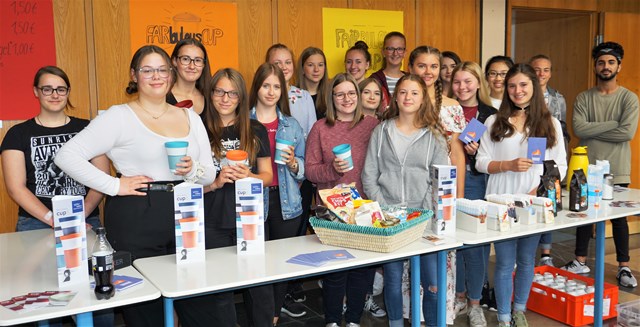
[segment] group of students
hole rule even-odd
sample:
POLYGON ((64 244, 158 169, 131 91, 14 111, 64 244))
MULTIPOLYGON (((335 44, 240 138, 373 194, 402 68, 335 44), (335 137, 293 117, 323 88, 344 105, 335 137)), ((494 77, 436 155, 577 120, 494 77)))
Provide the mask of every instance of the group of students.
MULTIPOLYGON (((265 234, 267 241, 305 235, 310 207, 317 190, 354 182, 365 197, 386 204, 406 203, 409 207, 432 209, 429 174, 432 164, 456 165, 458 173, 458 197, 481 199, 489 193, 535 193, 543 168, 526 158, 527 137, 546 137, 546 158, 556 161, 563 177, 566 171, 566 155, 561 124, 549 111, 535 71, 529 64, 514 64, 509 57, 491 57, 484 72, 476 62, 461 61, 456 54, 421 45, 408 54, 408 72, 400 70, 407 50, 405 35, 391 31, 383 40, 384 67, 365 78, 372 61, 367 44, 359 40, 345 55, 345 71, 329 79, 323 50, 311 47, 303 51, 295 68, 293 52, 282 44, 270 46, 247 91, 244 77, 236 69, 224 68, 212 74, 205 46, 193 39, 180 40, 170 56, 158 46, 148 45, 136 50, 129 68, 130 81, 125 92, 138 95, 131 102, 113 106, 90 122, 68 116, 70 83, 66 73, 54 66, 42 67, 34 77, 34 95, 41 101, 39 115, 10 129, 2 143, 3 172, 9 194, 20 207, 17 231, 51 227, 51 196, 62 194, 85 195, 87 223, 99 226, 97 206, 105 193, 104 220, 110 242, 117 251, 129 251, 134 259, 175 253, 172 186, 183 181, 204 185, 206 249, 236 244, 234 181, 247 177, 259 178, 265 187, 265 234), (174 174, 169 170, 163 143, 172 140, 189 141, 188 150, 174 174), (457 138, 473 117, 489 127, 479 143, 462 144, 457 138), (342 143, 350 143, 354 169, 333 154, 332 149, 342 143), (227 165, 226 152, 239 149, 248 152, 248 165, 227 165), (285 165, 273 161, 276 138, 293 142, 282 156, 285 165), (109 158, 118 175, 110 175, 109 158), (46 156, 39 152, 46 145, 46 156), (297 86, 291 83, 295 74, 297 86)), ((525 312, 540 235, 493 243, 496 251, 495 292, 500 326, 526 326, 525 312), (512 274, 515 263, 517 267, 514 286, 512 274)), ((366 304, 370 306, 375 268, 359 268, 322 276, 324 318, 328 327, 341 325, 344 316, 347 326, 358 326, 366 304)), ((486 276, 489 246, 458 250, 457 299, 469 298, 469 326, 487 326, 479 303, 486 276)), ((232 291, 175 301, 175 309, 183 326, 236 326, 236 314, 232 291)), ((295 282, 247 288, 242 294, 251 326, 274 326, 293 297, 295 282)), ((390 326, 403 326, 403 262, 384 263, 384 298, 390 326)), ((424 288, 423 312, 426 326, 436 326, 436 256, 432 254, 421 256, 421 281, 424 288)), ((163 320, 161 300, 123 307, 125 322, 132 326, 159 326, 163 320)))

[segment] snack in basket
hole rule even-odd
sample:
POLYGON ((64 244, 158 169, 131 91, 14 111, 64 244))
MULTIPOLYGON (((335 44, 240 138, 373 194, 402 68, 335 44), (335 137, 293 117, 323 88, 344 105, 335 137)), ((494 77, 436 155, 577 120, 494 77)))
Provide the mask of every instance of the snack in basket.
POLYGON ((343 184, 338 185, 331 189, 318 190, 322 202, 335 214, 343 221, 350 224, 355 224, 355 210, 353 200, 362 199, 355 186, 355 182, 347 185, 343 184))
POLYGON ((336 215, 330 210, 326 207, 321 205, 319 205, 314 209, 317 218, 325 220, 330 221, 341 223, 347 223, 343 221, 336 215))
POLYGON ((373 226, 378 221, 384 220, 383 213, 378 203, 371 200, 354 200, 355 214, 355 221, 357 225, 364 226, 373 226))

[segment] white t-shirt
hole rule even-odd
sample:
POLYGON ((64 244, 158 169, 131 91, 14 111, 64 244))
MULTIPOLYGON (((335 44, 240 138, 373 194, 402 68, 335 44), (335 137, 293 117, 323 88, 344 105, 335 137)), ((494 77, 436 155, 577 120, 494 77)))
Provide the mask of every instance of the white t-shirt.
MULTIPOLYGON (((205 185, 211 184, 215 178, 215 174, 209 141, 205 128, 199 116, 189 109, 181 109, 188 113, 190 129, 187 136, 179 138, 171 138, 160 135, 147 128, 127 104, 113 106, 97 117, 84 129, 63 146, 56 156, 55 163, 76 180, 85 185, 100 192, 110 195, 116 195, 119 190, 119 179, 106 174, 91 164, 88 160, 102 154, 106 154, 112 162, 118 172, 125 176, 144 175, 156 181, 168 181, 182 179, 181 176, 174 175, 170 171, 164 142, 177 140, 189 142, 187 154, 204 168, 204 175, 196 182, 205 185)), ((195 164, 189 176, 195 174, 195 164)))

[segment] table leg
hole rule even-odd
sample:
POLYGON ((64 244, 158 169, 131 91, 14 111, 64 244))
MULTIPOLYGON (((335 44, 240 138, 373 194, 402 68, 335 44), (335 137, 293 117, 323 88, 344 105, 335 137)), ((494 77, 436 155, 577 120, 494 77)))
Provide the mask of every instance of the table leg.
POLYGON ((88 312, 86 313, 77 314, 76 317, 76 325, 79 326, 84 326, 93 327, 93 321, 92 312, 88 312))
POLYGON ((605 221, 596 222, 596 252, 595 275, 594 314, 594 327, 602 327, 603 317, 603 311, 602 313, 603 305, 604 281, 605 241, 605 221))
POLYGON ((437 267, 437 281, 438 285, 437 300, 437 326, 442 327, 446 327, 446 305, 447 283, 447 250, 437 251, 437 258, 438 262, 437 267))
POLYGON ((410 257, 410 279, 411 297, 410 301, 411 305, 411 326, 416 327, 420 326, 420 316, 422 306, 420 302, 420 258, 419 254, 414 256, 410 257))
POLYGON ((173 299, 171 298, 166 298, 166 297, 163 299, 164 303, 164 307, 165 323, 165 327, 173 327, 174 325, 174 318, 173 314, 174 310, 173 303, 173 299))

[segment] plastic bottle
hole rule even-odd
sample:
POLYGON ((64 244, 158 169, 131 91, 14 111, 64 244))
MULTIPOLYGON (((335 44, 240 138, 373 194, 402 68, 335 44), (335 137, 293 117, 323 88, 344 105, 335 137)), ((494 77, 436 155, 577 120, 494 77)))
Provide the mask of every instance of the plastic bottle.
POLYGON ((113 250, 106 237, 106 231, 104 227, 100 227, 96 229, 96 240, 93 247, 92 260, 93 273, 95 281, 95 285, 94 292, 98 300, 109 299, 115 294, 115 288, 112 282, 114 266, 113 263, 113 250))

